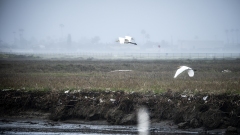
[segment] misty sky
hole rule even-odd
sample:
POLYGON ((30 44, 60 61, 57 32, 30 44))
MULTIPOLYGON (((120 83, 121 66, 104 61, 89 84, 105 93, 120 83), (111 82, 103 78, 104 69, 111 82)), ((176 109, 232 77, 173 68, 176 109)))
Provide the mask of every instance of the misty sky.
POLYGON ((219 40, 226 41, 226 35, 225 30, 234 31, 240 30, 240 0, 0 0, 0 39, 11 44, 14 40, 14 30, 17 36, 20 28, 24 30, 24 38, 29 39, 33 37, 40 40, 49 37, 56 39, 71 34, 73 41, 79 41, 83 38, 91 38, 95 36, 99 36, 102 43, 109 43, 114 42, 120 36, 130 35, 136 39, 136 42, 143 42, 143 29, 149 36, 149 40, 155 42, 160 42, 163 40, 172 40, 176 42, 179 40, 191 40, 197 38, 201 40, 219 40), (64 25, 61 32, 60 24, 64 25))

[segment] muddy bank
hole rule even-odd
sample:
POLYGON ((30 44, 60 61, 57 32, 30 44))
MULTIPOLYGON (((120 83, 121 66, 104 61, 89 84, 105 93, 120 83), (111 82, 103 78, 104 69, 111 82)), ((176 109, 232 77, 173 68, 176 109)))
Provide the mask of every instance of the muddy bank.
MULTIPOLYGON (((178 128, 182 129, 197 128, 202 127, 207 130, 216 129, 226 129, 230 132, 236 132, 240 127, 240 96, 238 95, 223 94, 219 95, 197 95, 186 93, 180 93, 169 91, 162 94, 157 94, 149 92, 143 93, 116 91, 108 91, 96 90, 92 91, 86 90, 77 90, 57 92, 53 91, 29 91, 27 92, 23 90, 5 90, 0 91, 0 117, 23 115, 19 112, 36 111, 40 111, 44 113, 48 113, 47 118, 54 121, 62 121, 72 119, 86 120, 90 121, 105 120, 110 124, 115 125, 129 125, 136 124, 136 111, 139 107, 144 106, 148 108, 149 110, 151 121, 158 122, 166 120, 173 120, 174 124, 176 124, 178 128)), ((39 117, 43 115, 39 115, 39 117)))

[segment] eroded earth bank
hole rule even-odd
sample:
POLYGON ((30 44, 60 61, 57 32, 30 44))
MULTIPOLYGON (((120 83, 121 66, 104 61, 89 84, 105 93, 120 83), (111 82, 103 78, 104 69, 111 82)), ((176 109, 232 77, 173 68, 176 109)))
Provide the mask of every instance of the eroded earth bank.
MULTIPOLYGON (((0 91, 0 114, 2 118, 9 117, 29 117, 24 115, 24 112, 40 112, 43 114, 49 114, 43 119, 48 119, 54 121, 78 120, 95 121, 101 121, 103 120, 112 125, 132 125, 137 124, 136 111, 140 107, 144 106, 148 108, 151 121, 156 123, 167 120, 171 120, 174 125, 181 129, 192 129, 203 128, 204 130, 221 129, 226 129, 226 132, 239 133, 240 123, 240 96, 231 94, 209 95, 205 95, 197 94, 199 95, 177 93, 170 90, 164 93, 158 94, 148 92, 142 93, 104 90, 85 90, 59 91, 29 91, 5 89, 0 91)), ((169 126, 173 126, 170 123, 169 126)))

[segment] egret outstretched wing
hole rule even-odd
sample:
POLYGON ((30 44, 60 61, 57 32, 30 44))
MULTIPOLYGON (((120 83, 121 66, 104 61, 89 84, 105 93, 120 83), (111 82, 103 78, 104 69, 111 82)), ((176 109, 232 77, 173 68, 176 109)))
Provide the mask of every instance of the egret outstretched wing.
POLYGON ((136 45, 138 44, 132 42, 133 38, 129 36, 125 36, 125 38, 120 37, 117 39, 120 39, 115 42, 119 42, 121 44, 128 44, 128 43, 136 45))

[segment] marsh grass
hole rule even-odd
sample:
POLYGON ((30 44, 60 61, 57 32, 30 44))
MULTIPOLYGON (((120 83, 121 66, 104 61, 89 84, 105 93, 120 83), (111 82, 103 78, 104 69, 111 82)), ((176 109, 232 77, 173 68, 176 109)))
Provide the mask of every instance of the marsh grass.
POLYGON ((169 90, 177 92, 182 92, 187 91, 195 93, 235 93, 240 94, 240 64, 239 60, 234 60, 200 61, 202 60, 194 61, 187 60, 183 61, 169 61, 164 61, 1 61, 1 67, 0 74, 1 78, 0 83, 0 88, 3 89, 9 88, 16 89, 39 90, 76 90, 80 89, 99 90, 123 90, 128 92, 135 91, 141 92, 150 91, 157 93, 163 93, 169 90), (176 70, 179 65, 186 65, 198 70, 193 78, 189 78, 187 74, 181 74, 178 78, 173 79, 176 70), (110 72, 114 70, 134 70, 130 72, 110 72), (229 73, 221 73, 225 68, 233 71, 229 73))

